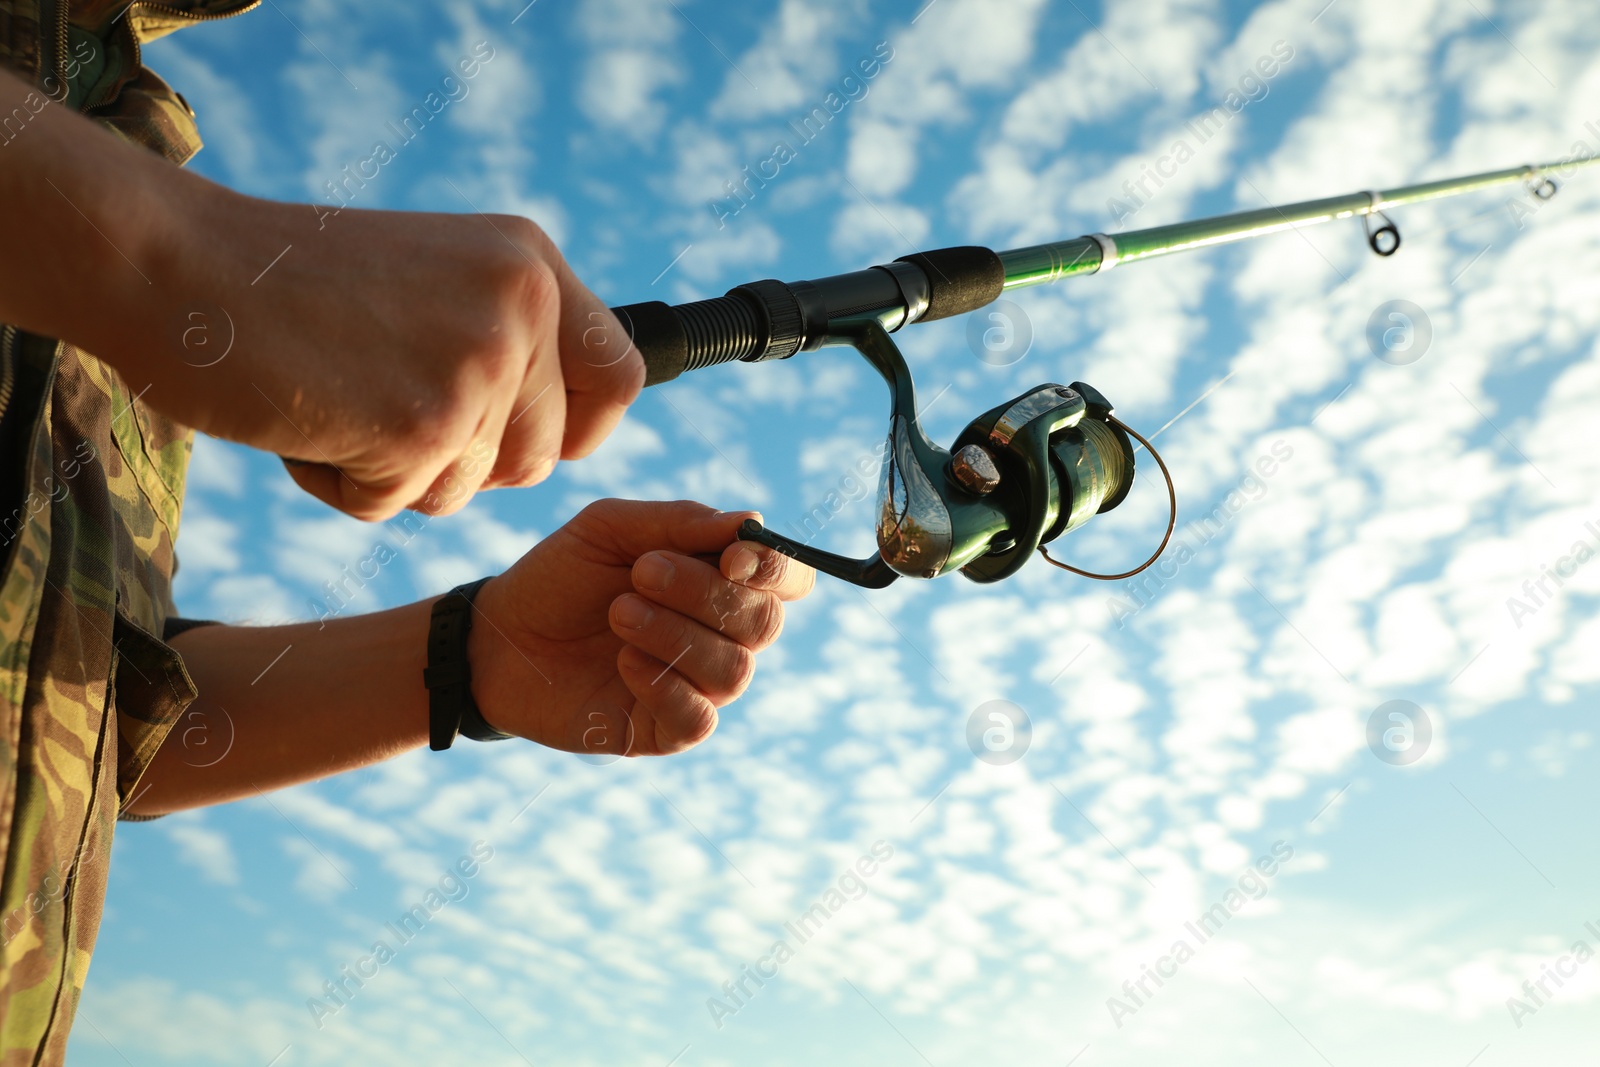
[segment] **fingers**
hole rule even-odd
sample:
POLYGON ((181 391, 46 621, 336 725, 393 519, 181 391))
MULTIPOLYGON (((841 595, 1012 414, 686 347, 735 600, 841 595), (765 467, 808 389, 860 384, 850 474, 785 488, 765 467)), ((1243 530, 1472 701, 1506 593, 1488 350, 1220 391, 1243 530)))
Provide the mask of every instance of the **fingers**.
POLYGON ((689 748, 710 736, 719 721, 716 706, 682 675, 635 646, 624 644, 617 657, 618 672, 636 703, 630 718, 635 732, 633 755, 667 755, 689 748))
POLYGON ((611 629, 622 639, 662 664, 661 673, 672 671, 688 681, 696 691, 717 707, 730 703, 745 691, 755 674, 755 650, 701 623, 634 594, 626 594, 613 602, 610 614, 611 629))
POLYGON ((363 507, 359 509, 348 508, 342 499, 340 482, 342 475, 338 469, 330 465, 286 457, 280 457, 285 468, 294 482, 304 491, 324 503, 344 511, 358 518, 373 520, 387 519, 390 515, 377 512, 372 506, 373 501, 363 501, 363 507))
POLYGON ((557 248, 540 233, 535 235, 541 269, 530 297, 530 318, 536 329, 526 375, 505 422, 499 462, 483 487, 530 486, 547 478, 559 459, 577 459, 589 454, 611 433, 643 386, 644 365, 630 338, 607 307, 577 279, 557 248))
POLYGON ((308 494, 336 509, 364 521, 384 521, 394 516, 404 507, 405 495, 396 493, 397 487, 372 481, 357 483, 337 467, 327 463, 314 462, 284 457, 282 461, 292 480, 308 494))
POLYGON ((721 575, 748 588, 770 591, 783 601, 799 600, 810 593, 815 583, 814 569, 771 547, 748 541, 737 541, 724 549, 720 562, 721 575))
POLYGON ((633 646, 624 645, 617 655, 617 676, 584 705, 583 713, 571 722, 568 735, 553 746, 609 762, 617 758, 667 755, 685 750, 710 736, 718 722, 717 709, 680 675, 666 670, 666 666, 633 646))
MULTIPOLYGON (((569 415, 560 346, 560 320, 564 312, 562 290, 551 265, 543 264, 532 275, 527 301, 532 331, 528 340, 530 352, 522 380, 500 425, 500 453, 494 470, 485 483, 485 488, 534 485, 549 476, 561 456, 564 427, 569 415)), ((552 244, 542 254, 560 257, 552 244)))
POLYGON ((668 549, 680 554, 719 556, 721 576, 741 586, 771 592, 784 602, 804 598, 815 586, 815 570, 778 550, 753 542, 737 540, 739 529, 747 519, 762 519, 758 511, 720 512, 691 501, 660 503, 604 499, 588 507, 574 521, 585 526, 585 535, 628 555, 668 549))
POLYGON ((636 561, 632 574, 633 584, 640 597, 653 604, 685 617, 754 651, 758 651, 772 644, 781 632, 783 620, 782 602, 774 592, 751 588, 726 578, 712 565, 695 558, 672 552, 651 552, 636 561))
POLYGON ((425 514, 441 516, 460 510, 485 483, 495 461, 496 451, 488 440, 480 438, 435 478, 426 491, 406 506, 412 510, 425 514))
MULTIPOLYGON (((708 563, 680 553, 654 552, 638 560, 632 573, 637 592, 618 597, 611 605, 609 620, 613 632, 641 657, 619 658, 619 668, 634 695, 657 709, 677 707, 695 729, 685 728, 674 735, 680 740, 703 728, 708 733, 703 707, 720 708, 741 696, 755 676, 756 653, 775 642, 783 626, 783 602, 776 591, 750 588, 729 579, 708 563), (639 673, 648 666, 655 668, 647 686, 639 673), (654 688, 670 681, 667 690, 654 688)), ((787 592, 797 591, 807 579, 797 571, 789 579, 775 574, 769 580, 787 592)))
POLYGON ((531 365, 509 413, 496 466, 483 488, 526 487, 537 484, 552 474, 560 457, 562 427, 567 411, 558 362, 551 358, 536 359, 531 365))

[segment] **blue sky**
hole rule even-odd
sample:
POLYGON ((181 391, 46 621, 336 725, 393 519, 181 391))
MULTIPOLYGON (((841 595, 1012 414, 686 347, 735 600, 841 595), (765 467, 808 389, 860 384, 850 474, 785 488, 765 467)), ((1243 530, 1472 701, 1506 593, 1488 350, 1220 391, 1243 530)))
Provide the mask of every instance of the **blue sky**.
MULTIPOLYGON (((1113 609, 1132 594, 1034 564, 1002 586, 907 582, 871 595, 823 581, 711 741, 684 757, 598 766, 529 746, 457 746, 324 783, 118 832, 107 911, 74 1038, 73 1063, 1054 1063, 1577 1063, 1599 1034, 1600 960, 1562 962, 1579 940, 1600 951, 1599 868, 1584 816, 1595 810, 1600 564, 1583 562, 1526 616, 1507 604, 1600 525, 1600 190, 1580 172, 1545 206, 1512 189, 1396 212, 1406 244, 1392 260, 1372 257, 1354 223, 1144 264, 1012 297, 1035 340, 1006 367, 976 358, 964 319, 901 334, 937 439, 1039 381, 1090 381, 1148 432, 1212 391, 1162 435, 1193 557, 1135 613, 1113 609), (336 1014, 307 1007, 474 848, 492 854, 336 1014), (1024 708, 1033 727, 1025 755, 1001 766, 973 758, 967 722, 992 699, 1024 708), (1423 308, 1433 334, 1422 357, 1401 366, 1373 358, 1367 323, 1394 299, 1423 308), (1368 718, 1389 700, 1412 701, 1432 729, 1420 759, 1392 766, 1368 747, 1368 718), (736 1001, 722 990, 787 937, 795 954, 736 1001), (843 903, 803 944, 786 929, 833 889, 843 903), (1549 967, 1572 972, 1522 1014, 1506 1006, 1549 967), (1230 918, 1204 942, 1188 927, 1221 902, 1230 918), (1221 507, 1227 521, 1204 539, 1189 524, 1221 507)), ((193 102, 208 144, 195 169, 252 195, 314 202, 432 91, 455 97, 352 200, 355 207, 525 213, 549 229, 591 287, 612 303, 703 298, 755 277, 817 277, 952 243, 1015 245, 1539 161, 1600 148, 1600 28, 1566 3, 937 0, 934 4, 578 0, 371 7, 273 0, 252 15, 159 41, 146 58, 193 102), (795 156, 737 215, 712 206, 783 140, 795 156), (1242 89, 1249 100, 1203 144, 1186 124, 1242 89), (804 144, 791 126, 836 91, 850 101, 804 144), (1156 166, 1171 174, 1123 219, 1111 204, 1156 166), (445 85, 458 60, 487 50, 476 78, 445 85), (884 56, 870 81, 844 80, 884 56)), ((779 364, 717 368, 648 392, 600 452, 532 490, 496 493, 432 524, 361 592, 361 609, 399 604, 504 566, 592 499, 612 495, 758 507, 781 529, 840 489, 883 434, 882 383, 850 352, 830 349, 779 364)), ((314 616, 322 587, 386 536, 304 498, 272 459, 205 439, 196 445, 177 594, 186 615, 263 623, 314 616)), ((1166 495, 1147 471, 1126 504, 1060 545, 1080 564, 1117 569, 1160 538, 1166 495)), ((818 540, 858 555, 870 546, 871 503, 849 500, 818 540)))

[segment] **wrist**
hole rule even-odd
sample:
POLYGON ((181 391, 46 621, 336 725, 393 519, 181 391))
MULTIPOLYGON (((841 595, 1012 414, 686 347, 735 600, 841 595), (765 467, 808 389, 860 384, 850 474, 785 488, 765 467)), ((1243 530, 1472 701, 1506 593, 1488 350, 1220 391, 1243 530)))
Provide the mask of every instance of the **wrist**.
POLYGON ((493 577, 480 589, 474 600, 473 625, 468 634, 467 657, 471 673, 472 696, 483 719, 490 727, 505 733, 516 733, 506 721, 504 687, 500 681, 505 655, 513 648, 506 635, 505 580, 503 575, 493 577))
POLYGON ((429 692, 430 747, 436 751, 450 748, 459 736, 478 742, 505 740, 515 735, 497 727, 485 717, 477 700, 477 691, 489 688, 475 684, 471 637, 484 626, 496 625, 482 616, 474 602, 491 580, 487 577, 458 587, 433 602, 431 609, 424 683, 429 692))

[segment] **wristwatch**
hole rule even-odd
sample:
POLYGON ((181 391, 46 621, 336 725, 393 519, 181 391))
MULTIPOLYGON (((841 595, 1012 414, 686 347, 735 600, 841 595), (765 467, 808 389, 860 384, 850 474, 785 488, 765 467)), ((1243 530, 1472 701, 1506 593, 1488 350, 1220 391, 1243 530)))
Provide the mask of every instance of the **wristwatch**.
POLYGON ((468 656, 468 636, 473 625, 474 597, 490 579, 486 577, 474 582, 456 587, 435 602, 431 613, 427 661, 423 674, 424 685, 429 690, 430 728, 430 749, 440 751, 450 748, 459 733, 475 741, 494 741, 507 739, 513 736, 495 728, 485 720, 472 695, 470 662, 468 656))

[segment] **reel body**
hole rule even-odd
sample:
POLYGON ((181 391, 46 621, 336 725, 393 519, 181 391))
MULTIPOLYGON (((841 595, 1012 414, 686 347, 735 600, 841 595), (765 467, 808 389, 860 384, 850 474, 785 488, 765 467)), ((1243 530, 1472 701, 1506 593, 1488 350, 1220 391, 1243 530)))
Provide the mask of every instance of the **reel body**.
POLYGON ((739 537, 775 548, 825 573, 867 588, 882 588, 902 576, 931 579, 957 570, 976 582, 994 582, 1016 573, 1039 547, 1121 503, 1132 486, 1135 467, 1133 447, 1103 394, 1083 383, 1040 385, 969 422, 949 451, 929 440, 918 418, 913 380, 903 355, 877 318, 866 317, 833 324, 829 343, 853 346, 883 377, 890 390, 890 427, 877 498, 877 556, 857 560, 816 548, 774 532, 752 520, 744 524, 739 537))

